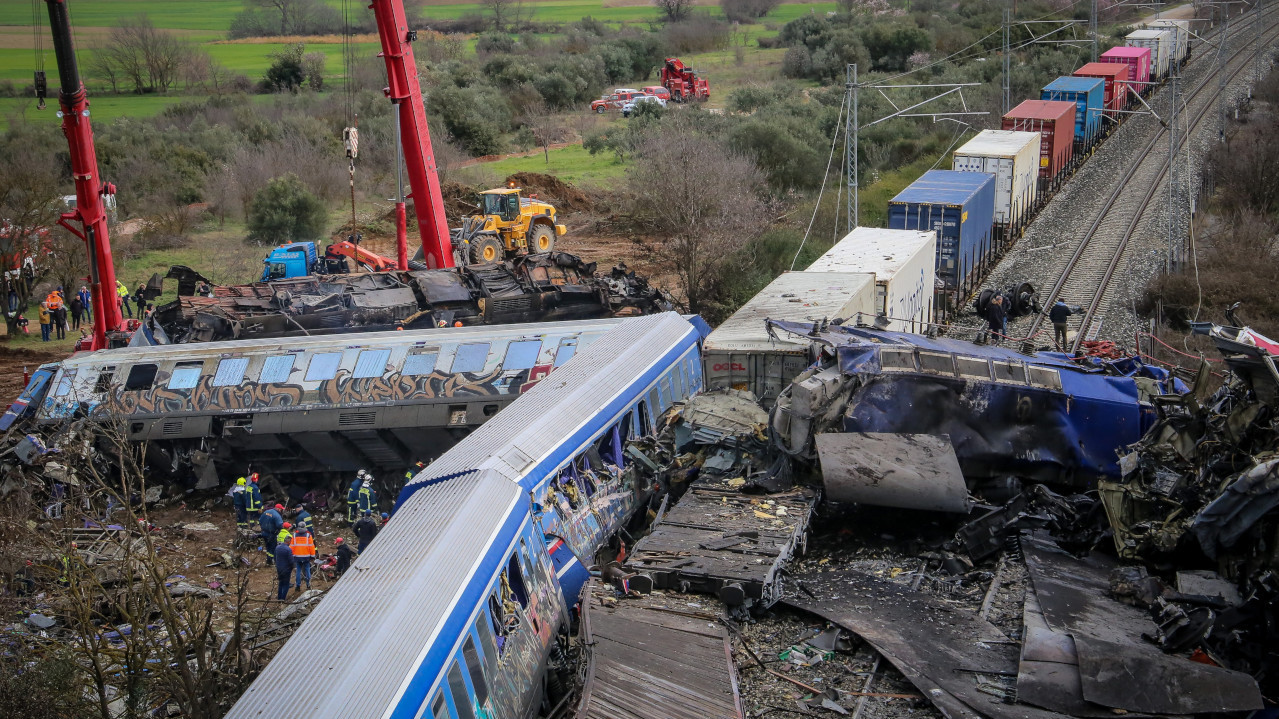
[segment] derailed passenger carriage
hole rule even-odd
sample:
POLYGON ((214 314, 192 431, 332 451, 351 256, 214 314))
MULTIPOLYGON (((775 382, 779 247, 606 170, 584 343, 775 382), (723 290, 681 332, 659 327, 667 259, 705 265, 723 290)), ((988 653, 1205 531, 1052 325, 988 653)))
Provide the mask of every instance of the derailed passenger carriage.
POLYGON ((1042 352, 1030 354, 967 342, 835 325, 813 335, 811 324, 775 323, 777 330, 807 336, 824 347, 822 360, 802 376, 779 399, 771 424, 780 442, 791 453, 813 457, 814 438, 821 433, 881 433, 947 436, 966 480, 1012 476, 1077 487, 1095 487, 1098 479, 1119 476, 1118 450, 1140 439, 1158 418, 1150 396, 1187 389, 1162 369, 1147 366, 1134 359, 1073 361, 1060 353, 1042 352))
POLYGON ((244 473, 246 465, 289 481, 295 476, 312 484, 326 473, 365 470, 398 473, 413 462, 435 457, 570 359, 578 351, 618 325, 620 318, 571 322, 453 328, 282 339, 267 339, 118 349, 78 355, 63 361, 37 410, 37 421, 48 424, 84 415, 117 422, 129 440, 146 442, 153 471, 214 485, 219 477, 244 473))
POLYGON ((651 483, 637 481, 623 448, 626 438, 651 432, 669 405, 700 389, 699 344, 706 326, 669 313, 624 321, 418 475, 402 490, 392 520, 323 600, 228 714, 229 719, 264 716, 433 718, 528 717, 555 704, 564 672, 558 661, 557 638, 571 622, 570 610, 598 552, 650 499, 651 483))

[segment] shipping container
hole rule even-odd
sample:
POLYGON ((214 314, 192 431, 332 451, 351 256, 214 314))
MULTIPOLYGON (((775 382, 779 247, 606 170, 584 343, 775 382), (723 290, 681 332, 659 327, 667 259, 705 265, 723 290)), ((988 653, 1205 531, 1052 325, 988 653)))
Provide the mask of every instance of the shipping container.
POLYGON ((1125 109, 1128 99, 1127 94, 1128 86, 1127 82, 1130 78, 1128 64, 1092 62, 1082 66, 1074 72, 1072 76, 1098 78, 1103 80, 1103 105, 1106 111, 1105 115, 1109 122, 1101 127, 1103 133, 1112 130, 1122 118, 1119 111, 1125 109))
POLYGON ((872 273, 876 276, 875 308, 876 314, 883 314, 888 321, 888 329, 912 332, 924 332, 933 319, 935 279, 936 234, 931 231, 904 230, 858 227, 810 265, 807 272, 846 273, 872 273))
POLYGON ((1170 62, 1174 68, 1183 65, 1189 57, 1191 32, 1189 20, 1158 19, 1148 23, 1147 27, 1151 29, 1171 30, 1174 34, 1170 62))
POLYGON ((1091 147, 1097 138, 1104 109, 1104 81, 1094 78, 1060 77, 1043 88, 1041 100, 1068 101, 1076 103, 1075 153, 1079 153, 1091 147))
POLYGON ((1148 94, 1150 87, 1151 53, 1149 48, 1142 47, 1117 46, 1101 54, 1099 61, 1120 64, 1127 64, 1129 68, 1129 92, 1144 95, 1148 94))
POLYGON ((876 315, 876 275, 871 273, 817 272, 787 272, 776 279, 709 334, 704 342, 702 355, 707 389, 738 389, 751 391, 769 407, 781 391, 810 364, 809 339, 785 333, 771 333, 765 323, 767 319, 801 322, 842 319, 849 324, 857 322, 859 313, 864 322, 871 323, 876 315))
POLYGON ((1075 118, 1077 107, 1073 101, 1026 100, 1003 116, 1001 130, 1040 132, 1041 139, 1039 167, 1040 192, 1055 190, 1064 178, 1073 158, 1075 118))
POLYGON ((956 294, 969 292, 984 276, 994 258, 994 218, 995 180, 993 175, 982 173, 934 170, 928 171, 888 203, 888 224, 890 229, 933 231, 937 233, 937 246, 935 272, 944 289, 956 294))
POLYGON ((1161 81, 1167 78, 1172 65, 1176 39, 1174 30, 1166 29, 1147 29, 1135 31, 1126 36, 1125 45, 1132 47, 1144 47, 1151 50, 1151 71, 1152 81, 1161 81))
POLYGON ((998 240, 1006 242, 1016 238, 1035 210, 1038 191, 1039 160, 1041 143, 1039 133, 999 130, 985 130, 954 152, 953 169, 958 171, 989 173, 995 175, 994 221, 997 229, 1002 228, 1004 235, 998 240))

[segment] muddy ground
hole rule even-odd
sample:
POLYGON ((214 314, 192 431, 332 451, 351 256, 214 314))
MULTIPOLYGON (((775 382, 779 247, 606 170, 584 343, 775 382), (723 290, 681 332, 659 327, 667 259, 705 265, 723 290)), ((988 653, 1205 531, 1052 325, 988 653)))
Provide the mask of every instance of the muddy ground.
POLYGON ((24 372, 34 372, 40 364, 64 359, 67 355, 60 352, 53 352, 23 348, 11 348, 0 344, 0 407, 5 408, 20 394, 25 385, 24 372))

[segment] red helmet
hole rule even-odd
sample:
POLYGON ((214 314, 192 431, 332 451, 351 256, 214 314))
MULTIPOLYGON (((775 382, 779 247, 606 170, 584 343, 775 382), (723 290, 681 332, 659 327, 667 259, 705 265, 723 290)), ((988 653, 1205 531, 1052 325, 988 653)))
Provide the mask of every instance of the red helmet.
POLYGON ((273 507, 278 511, 283 511, 285 507, 281 504, 277 504, 273 507))
POLYGON ((250 481, 257 483, 259 480, 259 474, 257 473, 252 473, 250 476, 250 481))
POLYGON ((343 537, 339 537, 335 539, 335 544, 342 544, 344 541, 343 537))
POLYGON ((283 528, 287 530, 288 529, 290 529, 294 526, 290 523, 286 521, 283 525, 283 528))

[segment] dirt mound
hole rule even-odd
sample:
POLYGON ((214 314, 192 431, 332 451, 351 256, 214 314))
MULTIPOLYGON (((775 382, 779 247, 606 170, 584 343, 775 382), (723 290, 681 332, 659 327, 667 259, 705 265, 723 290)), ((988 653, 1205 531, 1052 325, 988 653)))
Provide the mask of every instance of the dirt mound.
POLYGON ((24 390, 23 373, 24 368, 33 373, 40 364, 62 360, 66 357, 66 353, 45 351, 23 348, 16 348, 0 345, 0 413, 24 390))
POLYGON ((591 212, 595 210, 598 199, 571 184, 551 175, 529 172, 521 172, 506 177, 507 182, 514 182, 525 191, 525 195, 537 194, 539 198, 553 204, 558 211, 591 212))

